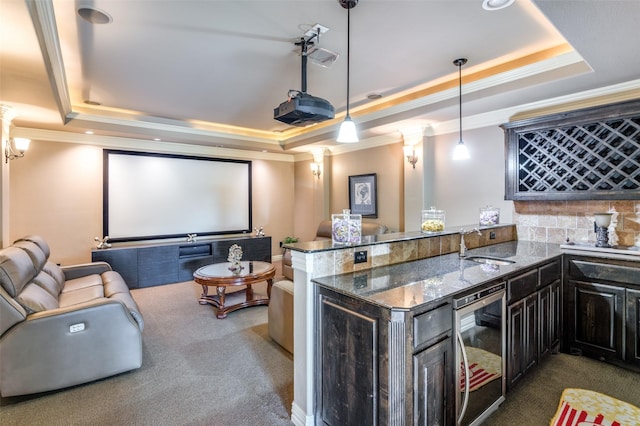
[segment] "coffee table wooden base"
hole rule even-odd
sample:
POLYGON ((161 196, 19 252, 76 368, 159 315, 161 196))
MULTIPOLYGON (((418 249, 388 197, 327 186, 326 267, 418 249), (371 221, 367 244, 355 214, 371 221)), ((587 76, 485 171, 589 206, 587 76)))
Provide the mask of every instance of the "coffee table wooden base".
POLYGON ((194 281, 202 286, 203 292, 199 300, 200 305, 209 304, 216 308, 216 318, 221 319, 226 318, 227 314, 236 310, 252 306, 269 305, 271 290, 275 273, 275 268, 271 263, 254 261, 242 262, 242 272, 236 275, 228 270, 228 263, 221 263, 208 265, 198 269, 194 274, 194 281), (267 297, 255 295, 252 285, 267 281, 267 297), (227 305, 227 296, 235 295, 244 291, 244 302, 227 305), (227 287, 246 287, 227 294, 227 287), (209 287, 215 288, 215 294, 209 294, 209 287))
POLYGON ((228 313, 247 307, 263 305, 268 305, 270 300, 270 296, 273 280, 268 278, 267 283, 267 298, 256 297, 253 292, 252 285, 248 284, 245 290, 239 290, 229 293, 226 292, 226 286, 217 286, 215 295, 208 294, 209 286, 207 285, 202 285, 203 291, 199 300, 200 305, 210 304, 216 308, 216 316, 218 319, 222 319, 226 318, 228 313), (226 296, 245 291, 245 301, 231 305, 225 305, 226 300, 226 296))

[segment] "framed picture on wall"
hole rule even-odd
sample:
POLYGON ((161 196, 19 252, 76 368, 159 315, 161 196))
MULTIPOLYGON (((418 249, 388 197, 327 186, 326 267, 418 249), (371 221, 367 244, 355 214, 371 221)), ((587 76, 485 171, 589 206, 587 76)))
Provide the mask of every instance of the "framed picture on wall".
POLYGON ((377 218, 377 176, 374 172, 373 174, 368 174, 349 176, 349 206, 352 214, 360 214, 364 217, 377 218))

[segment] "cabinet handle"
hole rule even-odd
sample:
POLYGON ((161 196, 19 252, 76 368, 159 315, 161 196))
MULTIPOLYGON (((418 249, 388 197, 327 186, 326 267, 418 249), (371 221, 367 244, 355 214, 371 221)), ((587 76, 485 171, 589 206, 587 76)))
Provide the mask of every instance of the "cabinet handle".
MULTIPOLYGON (((460 425, 466 411, 468 402, 470 384, 469 383, 469 366, 465 346, 460 332, 457 332, 457 339, 459 342, 462 355, 465 372, 465 378, 464 397, 461 410, 456 424, 460 425)), ((459 385, 459 381, 456 380, 456 389, 459 385)), ((455 392, 460 392, 457 388, 455 392)))

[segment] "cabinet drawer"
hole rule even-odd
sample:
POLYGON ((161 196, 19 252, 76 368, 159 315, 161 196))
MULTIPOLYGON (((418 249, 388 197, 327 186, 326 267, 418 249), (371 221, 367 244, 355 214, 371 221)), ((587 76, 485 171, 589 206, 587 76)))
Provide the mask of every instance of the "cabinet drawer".
POLYGON ((530 294, 536 290, 538 279, 538 270, 535 269, 528 272, 508 280, 507 281, 507 304, 510 304, 530 294))
POLYGON ((588 279, 597 281, 602 280, 614 281, 618 283, 639 285, 640 281, 640 266, 634 267, 577 260, 569 260, 569 274, 571 278, 588 279))
POLYGON ((561 275, 560 260, 557 260, 550 263, 539 268, 539 287, 543 287, 548 285, 557 280, 560 279, 561 275))
POLYGON ((414 331, 414 349, 433 339, 449 331, 452 327, 452 307, 449 303, 445 305, 414 317, 413 325, 414 331))

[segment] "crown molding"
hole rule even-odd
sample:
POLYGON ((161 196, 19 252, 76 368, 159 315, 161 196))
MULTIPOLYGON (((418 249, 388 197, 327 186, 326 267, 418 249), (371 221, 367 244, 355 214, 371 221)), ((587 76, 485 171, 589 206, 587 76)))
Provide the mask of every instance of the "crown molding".
POLYGON ((90 145, 104 148, 128 150, 141 150, 147 152, 152 152, 191 155, 200 155, 224 158, 294 162, 294 156, 290 154, 265 152, 187 144, 159 141, 153 141, 137 139, 96 135, 28 128, 15 128, 14 133, 18 136, 41 141, 90 145))
MULTIPOLYGON (((463 117, 463 131, 503 124, 507 122, 589 107, 626 101, 640 98, 640 79, 598 88, 576 93, 501 109, 481 114, 463 117)), ((439 135, 459 132, 459 119, 437 123, 431 127, 430 135, 439 135)))
POLYGON ((38 1, 26 1, 27 5, 38 41, 43 57, 49 80, 60 115, 63 121, 66 121, 66 117, 72 112, 70 97, 69 93, 61 48, 57 30, 53 2, 50 0, 40 0, 38 1))

